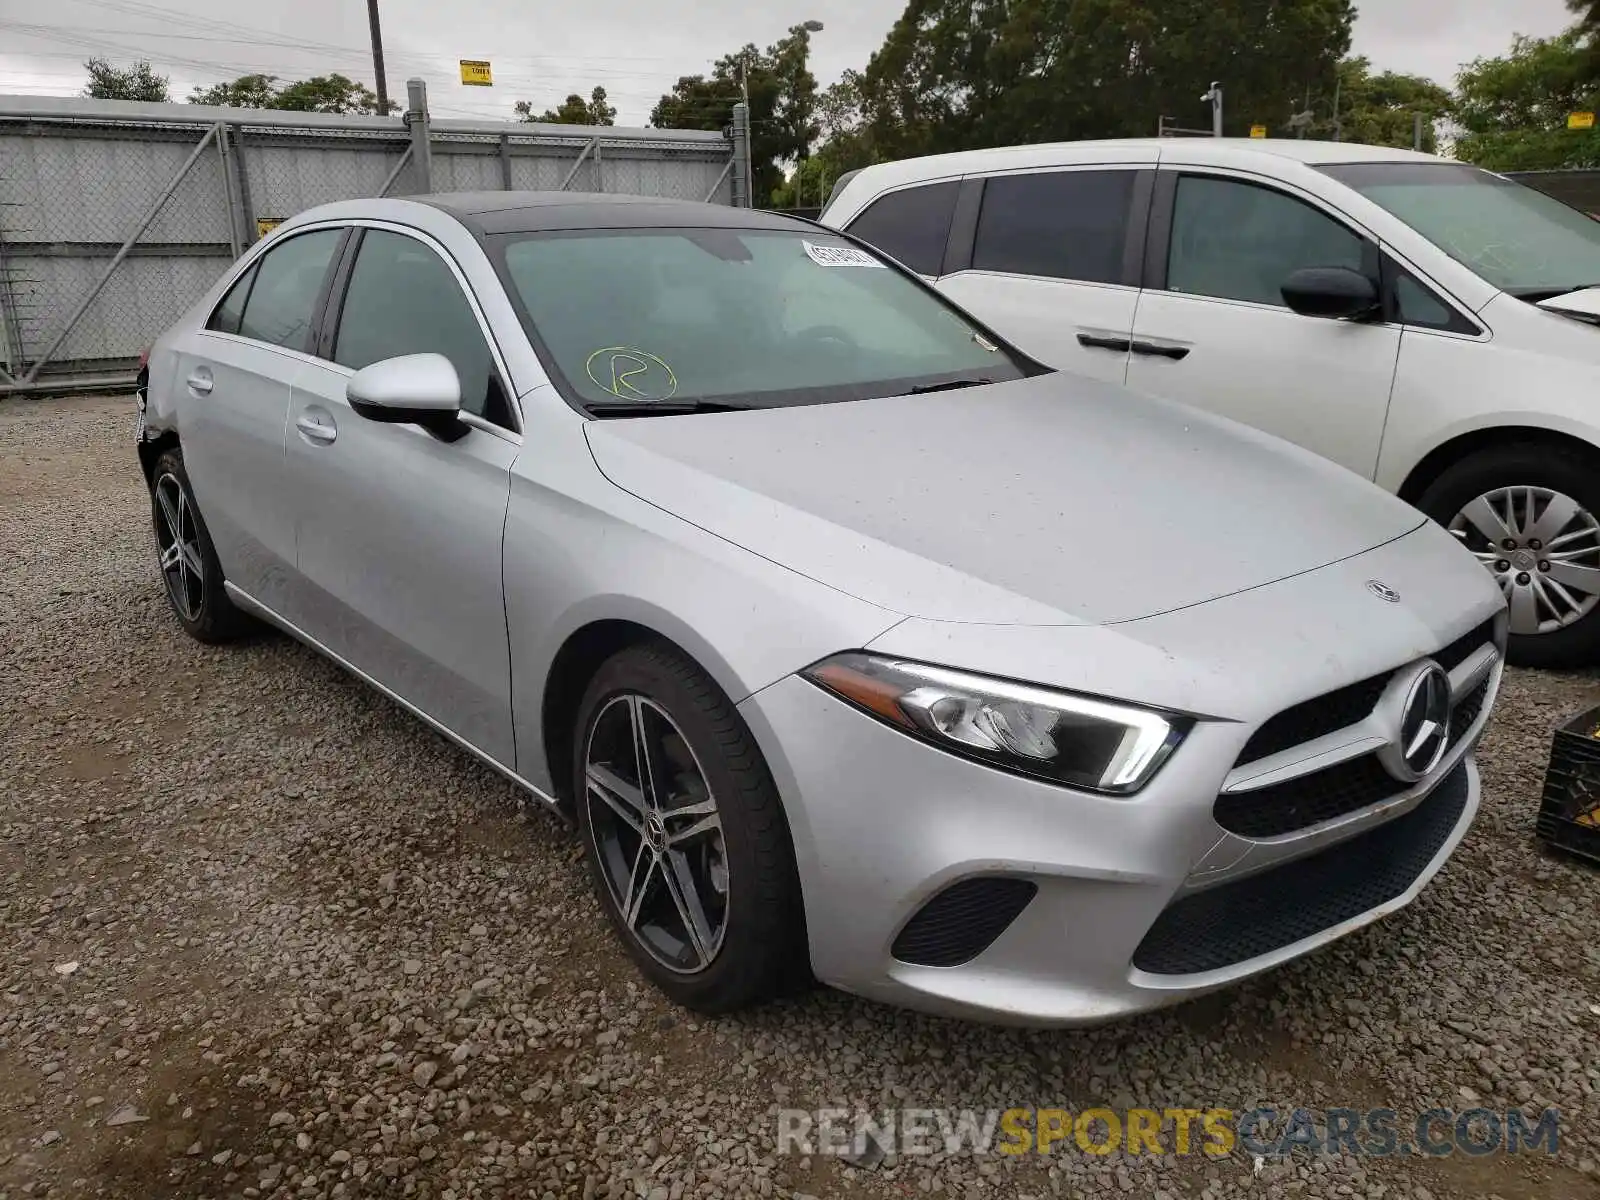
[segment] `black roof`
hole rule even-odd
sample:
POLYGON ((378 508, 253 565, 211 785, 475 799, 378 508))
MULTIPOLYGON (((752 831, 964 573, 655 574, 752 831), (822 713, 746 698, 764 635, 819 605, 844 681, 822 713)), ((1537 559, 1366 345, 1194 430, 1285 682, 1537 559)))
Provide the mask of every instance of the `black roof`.
POLYGON ((409 197, 448 212, 477 236, 544 231, 585 229, 666 228, 805 229, 808 225, 779 214, 715 204, 643 196, 565 192, 490 192, 432 194, 409 197))

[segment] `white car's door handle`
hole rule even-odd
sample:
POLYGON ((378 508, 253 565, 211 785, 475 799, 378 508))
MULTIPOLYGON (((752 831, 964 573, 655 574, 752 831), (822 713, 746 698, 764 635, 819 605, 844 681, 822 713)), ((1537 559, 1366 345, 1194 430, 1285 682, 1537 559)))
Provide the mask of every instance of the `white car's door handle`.
POLYGON ((187 382, 189 388, 196 393, 207 394, 212 391, 214 384, 211 372, 205 368, 200 368, 188 377, 187 382))
POLYGON ((322 444, 332 443, 337 437, 337 427, 330 421, 321 421, 311 416, 300 416, 295 423, 297 430, 308 440, 322 444))

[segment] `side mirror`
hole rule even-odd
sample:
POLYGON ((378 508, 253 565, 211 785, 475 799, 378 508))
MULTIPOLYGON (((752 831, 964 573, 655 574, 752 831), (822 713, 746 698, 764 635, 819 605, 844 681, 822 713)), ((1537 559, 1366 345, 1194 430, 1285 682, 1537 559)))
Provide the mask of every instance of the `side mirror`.
POLYGON ((448 358, 435 352, 394 357, 374 363, 356 372, 347 383, 346 398, 353 412, 367 419, 383 422, 416 424, 447 440, 461 436, 467 428, 459 419, 461 395, 460 381, 455 368, 448 358))
POLYGON ((1332 319, 1358 319, 1373 315, 1380 307, 1376 285, 1365 275, 1348 267, 1310 267, 1294 271, 1281 286, 1281 294, 1289 309, 1302 315, 1332 319))

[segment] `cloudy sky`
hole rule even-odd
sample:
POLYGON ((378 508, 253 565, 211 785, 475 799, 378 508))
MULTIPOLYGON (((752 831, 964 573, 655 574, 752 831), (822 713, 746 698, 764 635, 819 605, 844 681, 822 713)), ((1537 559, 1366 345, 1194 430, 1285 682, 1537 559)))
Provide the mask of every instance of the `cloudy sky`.
MULTIPOLYGON (((904 0, 702 0, 670 9, 642 0, 582 0, 578 3, 531 4, 528 0, 473 0, 449 5, 429 0, 380 0, 390 93, 403 98, 405 78, 419 75, 429 81, 430 107, 439 116, 507 117, 518 98, 551 107, 569 92, 604 84, 623 124, 642 124, 657 97, 680 75, 704 71, 721 54, 749 41, 765 47, 799 19, 821 20, 826 28, 814 37, 814 69, 824 84, 865 63, 903 7, 904 0), (487 59, 493 64, 494 88, 462 87, 455 66, 460 58, 487 59)), ((93 55, 121 61, 145 57, 171 79, 174 98, 185 98, 192 86, 257 71, 289 78, 336 71, 371 83, 371 65, 364 0, 274 0, 266 5, 239 0, 0 0, 0 93, 75 95, 83 86, 82 60, 93 55)), ((1540 36, 1558 31, 1569 20, 1562 0, 1367 0, 1355 25, 1355 49, 1380 67, 1425 74, 1449 84, 1459 65, 1475 56, 1502 53, 1516 32, 1540 36)))

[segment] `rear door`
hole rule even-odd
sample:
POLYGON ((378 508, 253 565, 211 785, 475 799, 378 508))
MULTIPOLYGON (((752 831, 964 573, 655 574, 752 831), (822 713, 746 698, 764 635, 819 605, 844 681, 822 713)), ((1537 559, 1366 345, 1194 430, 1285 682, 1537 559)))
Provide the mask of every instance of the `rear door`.
POLYGON ((501 357, 458 269, 432 240, 398 227, 358 229, 339 272, 318 356, 300 365, 290 399, 286 481, 294 506, 298 569, 297 624, 335 654, 486 755, 509 767, 515 763, 511 726, 509 653, 501 573, 502 540, 509 493, 509 470, 521 446, 501 357), (387 358, 426 351, 449 357, 461 381, 466 434, 447 442, 413 425, 374 422, 352 412, 345 389, 356 370, 387 358))
POLYGON ((293 516, 283 481, 284 442, 293 374, 309 359, 307 352, 343 231, 327 228, 287 236, 258 259, 224 296, 204 328, 179 342, 175 386, 186 470, 227 580, 277 611, 286 598, 295 561, 293 516))
POLYGON ((1366 322, 1302 316, 1286 307, 1279 289, 1293 271, 1308 267, 1344 266, 1363 272, 1381 289, 1381 251, 1376 241, 1321 201, 1275 181, 1215 170, 1162 168, 1153 207, 1145 289, 1139 299, 1128 385, 1204 408, 1283 437, 1371 479, 1375 472, 1400 348, 1401 326, 1381 319, 1366 322))
POLYGON ((952 248, 937 287, 1040 361, 1060 369, 1116 383, 1124 382, 1140 276, 1145 220, 1153 170, 1138 163, 1055 166, 969 178, 964 212, 958 212, 952 248))

